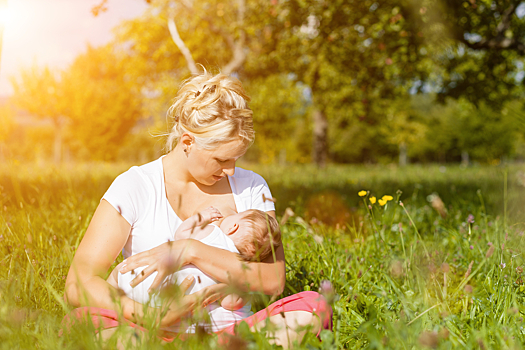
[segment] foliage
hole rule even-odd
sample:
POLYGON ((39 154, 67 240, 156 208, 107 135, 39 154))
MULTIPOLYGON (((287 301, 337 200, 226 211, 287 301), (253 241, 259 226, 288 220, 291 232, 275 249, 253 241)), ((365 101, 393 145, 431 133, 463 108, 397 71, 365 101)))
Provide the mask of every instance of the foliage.
MULTIPOLYGON (((287 265, 287 284, 285 294, 306 290, 318 290, 323 280, 330 280, 333 291, 323 282, 323 290, 334 302, 334 333, 322 333, 323 344, 310 337, 301 348, 420 348, 425 346, 445 349, 454 347, 479 348, 521 347, 525 341, 522 334, 525 290, 523 283, 523 226, 508 219, 502 205, 505 195, 511 201, 519 199, 524 178, 522 165, 508 170, 509 192, 502 192, 505 170, 497 167, 460 168, 451 166, 443 173, 439 167, 410 166, 404 169, 377 167, 349 166, 320 169, 311 166, 293 167, 264 166, 256 170, 265 175, 272 189, 281 213, 290 204, 297 213, 283 228, 287 265), (333 187, 357 208, 348 226, 330 227, 304 216, 303 205, 310 195, 333 187), (446 204, 447 216, 443 218, 426 202, 426 195, 437 190, 446 204), (400 198, 405 206, 398 205, 396 188, 405 189, 400 198), (382 206, 380 200, 386 193, 395 197, 382 206), (297 189, 299 194, 286 194, 287 189, 297 189), (371 196, 378 198, 372 205, 371 196)), ((115 176, 128 168, 129 164, 88 164, 61 168, 12 165, 0 169, 0 253, 0 328, 1 348, 77 348, 80 342, 85 349, 104 347, 102 341, 93 336, 93 328, 77 326, 71 334, 61 337, 57 334, 62 317, 67 310, 61 297, 65 277, 75 250, 85 231, 100 197, 115 176)), ((202 336, 164 345, 152 333, 138 337, 128 333, 123 340, 138 339, 136 347, 161 348, 216 348, 216 336, 202 336)), ((253 348, 272 348, 262 333, 249 334, 241 328, 242 342, 253 348)))
MULTIPOLYGON (((191 1, 155 0, 142 17, 122 23, 117 29, 115 40, 107 47, 89 48, 63 74, 33 67, 22 72, 21 77, 13 81, 15 92, 14 101, 35 116, 53 120, 57 130, 63 128, 65 141, 76 159, 114 159, 124 153, 118 147, 123 144, 144 145, 151 124, 156 131, 167 130, 165 112, 181 81, 189 76, 186 60, 170 35, 167 19, 174 18, 180 35, 195 61, 214 73, 229 64, 240 46, 245 57, 243 65, 235 72, 252 95, 257 137, 249 156, 251 160, 265 162, 298 162, 319 161, 320 154, 337 163, 395 163, 401 150, 406 150, 411 161, 459 161, 462 154, 477 162, 494 162, 517 154, 521 157, 525 132, 522 105, 524 7, 520 1, 508 0, 496 2, 477 1, 400 0, 376 1, 191 1), (140 117, 148 120, 132 131, 138 140, 125 140, 140 117)), ((101 11, 112 2, 104 1, 96 11, 101 11)), ((18 154, 28 154, 13 141, 18 154)), ((60 142, 60 134, 55 132, 55 146, 60 142)), ((31 134, 15 129, 15 135, 31 134)), ((42 145, 46 152, 52 146, 42 145)))
POLYGON ((14 125, 13 118, 13 114, 14 114, 11 106, 7 105, 0 107, 0 144, 3 144, 8 139, 9 135, 12 131, 14 125))
POLYGON ((304 116, 307 112, 307 102, 303 96, 304 87, 295 83, 285 75, 275 75, 250 81, 246 88, 252 99, 250 107, 254 112, 254 128, 256 132, 255 144, 249 151, 249 156, 263 163, 275 163, 279 161, 300 162, 305 162, 309 161, 308 147, 301 145, 308 131, 304 121, 304 116))
MULTIPOLYGON (((46 68, 41 69, 34 67, 22 71, 19 79, 13 79, 14 91, 13 102, 22 109, 30 113, 32 117, 52 121, 55 129, 57 147, 61 148, 62 138, 65 138, 70 150, 79 158, 98 159, 113 159, 117 153, 119 146, 141 115, 141 101, 142 97, 127 70, 123 55, 108 47, 95 48, 88 47, 87 52, 77 57, 71 67, 57 74, 46 68)), ((55 152, 62 152, 56 148, 55 152)), ((56 154, 56 159, 61 158, 56 154)))
POLYGON ((11 106, 7 105, 3 106, 0 106, 0 160, 4 161, 9 153, 6 146, 11 134, 12 134, 14 128, 13 116, 13 112, 11 106))
POLYGON ((477 107, 464 99, 456 100, 449 99, 443 106, 436 106, 428 103, 428 98, 413 98, 412 107, 413 111, 419 114, 419 118, 428 129, 418 143, 414 144, 412 155, 416 160, 426 160, 442 161, 459 160, 462 152, 468 152, 471 160, 485 163, 496 162, 506 156, 510 156, 514 153, 519 141, 518 136, 520 132, 519 121, 523 113, 520 107, 516 108, 516 103, 510 104, 502 110, 495 110, 483 102, 477 107))
POLYGON ((47 66, 41 69, 35 65, 27 69, 21 70, 19 79, 12 79, 12 83, 14 91, 13 100, 14 104, 27 111, 37 118, 50 118, 53 122, 57 127, 63 123, 65 105, 67 102, 63 95, 64 91, 60 86, 60 80, 56 72, 51 71, 47 66))
POLYGON ((445 1, 423 0, 416 2, 422 21, 422 29, 428 41, 428 47, 433 44, 441 48, 436 58, 437 65, 443 69, 444 75, 437 81, 440 91, 439 96, 442 101, 448 96, 456 98, 463 97, 475 104, 482 102, 500 108, 502 103, 521 95, 523 79, 520 75, 523 65, 525 24, 522 2, 516 0, 492 1, 445 1))
POLYGON ((92 48, 88 47, 86 53, 77 57, 73 64, 63 74, 61 83, 65 100, 69 101, 63 113, 68 116, 68 141, 73 151, 77 154, 79 158, 112 160, 116 155, 118 148, 137 121, 141 116, 141 109, 142 97, 131 76, 127 71, 129 65, 125 60, 124 52, 116 52, 110 47, 92 48))

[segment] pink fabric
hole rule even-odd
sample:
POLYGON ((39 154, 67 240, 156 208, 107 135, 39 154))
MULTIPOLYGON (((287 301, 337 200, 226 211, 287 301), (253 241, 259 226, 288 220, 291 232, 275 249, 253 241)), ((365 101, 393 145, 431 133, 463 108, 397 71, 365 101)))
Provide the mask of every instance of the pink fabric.
MULTIPOLYGON (((267 318, 282 312, 299 311, 307 311, 316 315, 320 318, 323 329, 331 329, 332 325, 332 310, 330 306, 322 296, 318 293, 310 291, 304 291, 284 298, 273 303, 265 309, 260 311, 245 319, 216 333, 221 337, 235 334, 235 326, 242 322, 246 322, 250 327, 259 322, 263 321, 267 318)), ((121 323, 125 323, 134 328, 147 332, 144 328, 128 320, 119 317, 116 311, 92 307, 83 307, 72 310, 69 314, 65 316, 62 322, 63 329, 59 331, 60 336, 64 331, 68 331, 75 323, 85 321, 91 319, 97 333, 101 330, 119 326, 121 323)), ((166 341, 173 341, 173 337, 160 337, 166 341)))
POLYGON ((263 321, 267 318, 278 314, 282 312, 299 311, 308 311, 320 317, 321 323, 323 329, 331 329, 332 325, 332 310, 330 306, 319 293, 310 291, 305 291, 284 298, 273 303, 265 309, 258 312, 253 315, 242 320, 222 330, 218 333, 223 333, 234 334, 235 325, 245 322, 251 327, 257 323, 263 321))

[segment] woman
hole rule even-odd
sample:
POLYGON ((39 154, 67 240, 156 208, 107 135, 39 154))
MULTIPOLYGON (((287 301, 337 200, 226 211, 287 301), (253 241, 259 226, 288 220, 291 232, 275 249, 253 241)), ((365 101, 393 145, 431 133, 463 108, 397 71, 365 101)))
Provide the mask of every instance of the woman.
MULTIPOLYGON (((145 316, 143 308, 108 284, 104 277, 121 250, 126 260, 119 270, 124 273, 140 266, 148 266, 132 284, 136 285, 146 278, 155 278, 151 288, 156 287, 179 266, 191 263, 221 283, 207 288, 197 293, 185 296, 169 307, 168 312, 158 321, 165 326, 174 324, 190 311, 215 301, 225 294, 225 283, 249 291, 259 291, 269 295, 278 295, 283 291, 285 283, 284 252, 282 246, 275 252, 275 257, 259 263, 242 263, 234 253, 208 246, 194 240, 171 241, 173 233, 181 222, 202 209, 213 205, 225 216, 250 209, 260 209, 275 217, 275 211, 268 185, 259 175, 235 167, 235 162, 244 154, 254 138, 252 112, 247 106, 248 98, 238 80, 221 74, 213 76, 205 72, 184 83, 168 112, 174 124, 167 142, 168 154, 155 161, 140 167, 133 167, 116 179, 102 199, 76 252, 66 281, 65 298, 71 305, 95 307, 98 313, 109 317, 121 308, 125 318, 135 325, 145 316)), ((276 325, 275 342, 285 346, 291 341, 301 339, 304 334, 293 330, 309 324, 314 333, 318 333, 324 327, 330 327, 331 309, 317 293, 303 292, 277 302, 245 320, 254 329, 259 329, 265 319, 276 325)), ((233 325, 222 331, 233 334, 233 325)), ((76 314, 92 310, 84 308, 76 310, 76 314)), ((184 281, 183 290, 192 282, 184 281)), ((106 321, 105 326, 116 325, 106 321)))

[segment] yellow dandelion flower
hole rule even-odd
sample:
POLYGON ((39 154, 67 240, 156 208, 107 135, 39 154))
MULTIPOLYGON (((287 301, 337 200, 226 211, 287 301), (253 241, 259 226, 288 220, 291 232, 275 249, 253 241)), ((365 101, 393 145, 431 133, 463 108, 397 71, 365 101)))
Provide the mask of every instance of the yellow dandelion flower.
POLYGON ((388 201, 393 200, 393 197, 389 195, 385 195, 381 198, 385 201, 388 201))
POLYGON ((372 196, 374 197, 370 197, 369 199, 372 204, 375 204, 376 202, 376 197, 372 196))
POLYGON ((379 199, 378 202, 381 206, 383 206, 388 202, 387 200, 379 199))
POLYGON ((358 191, 358 195, 361 197, 362 197, 366 196, 367 192, 368 191, 362 190, 359 192, 358 191))

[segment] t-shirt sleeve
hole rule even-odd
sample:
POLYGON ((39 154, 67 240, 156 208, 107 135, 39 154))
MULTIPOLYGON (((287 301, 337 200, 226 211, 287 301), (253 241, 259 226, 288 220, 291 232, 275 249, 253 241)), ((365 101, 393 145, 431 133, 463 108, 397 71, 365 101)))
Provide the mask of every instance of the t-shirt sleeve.
POLYGON ((267 212, 268 211, 275 211, 275 207, 270 189, 264 178, 257 174, 253 172, 253 178, 251 190, 251 196, 252 202, 251 209, 256 209, 267 212))
POLYGON ((139 218, 139 214, 144 212, 144 208, 140 208, 147 202, 148 191, 146 189, 146 184, 144 180, 137 170, 132 168, 117 177, 113 182, 102 198, 110 203, 122 216, 133 227, 139 218))

